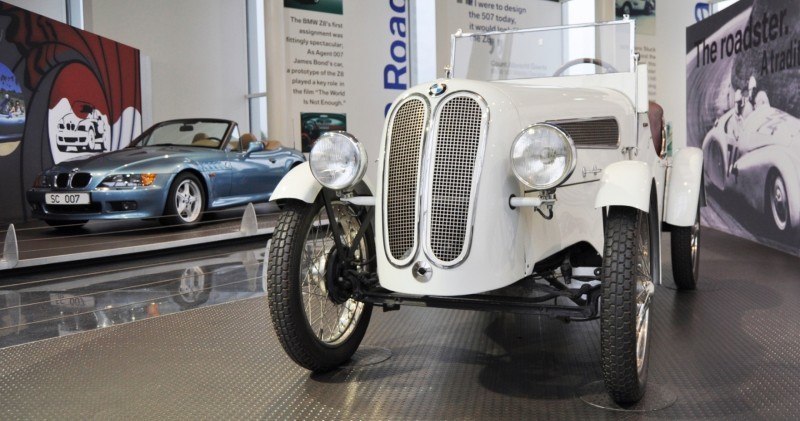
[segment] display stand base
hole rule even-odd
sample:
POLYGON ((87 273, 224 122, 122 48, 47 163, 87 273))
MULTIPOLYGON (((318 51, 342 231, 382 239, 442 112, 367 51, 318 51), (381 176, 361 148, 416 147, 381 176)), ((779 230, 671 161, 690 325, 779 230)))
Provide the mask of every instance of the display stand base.
POLYGON ((590 405, 598 408, 615 411, 628 412, 649 412, 664 409, 670 406, 676 401, 677 397, 676 393, 669 387, 652 382, 648 382, 644 397, 639 402, 629 405, 620 405, 614 402, 606 390, 603 381, 598 381, 587 384, 580 388, 578 393, 581 400, 590 405))
POLYGON ((379 364, 391 358, 392 354, 391 350, 381 347, 361 346, 354 354, 349 361, 341 366, 341 368, 357 368, 379 364))

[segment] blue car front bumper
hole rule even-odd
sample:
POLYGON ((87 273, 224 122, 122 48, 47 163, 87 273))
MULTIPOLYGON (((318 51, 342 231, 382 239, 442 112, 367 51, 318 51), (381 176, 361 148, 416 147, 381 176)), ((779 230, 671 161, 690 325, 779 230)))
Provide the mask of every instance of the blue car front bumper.
POLYGON ((142 188, 128 189, 97 189, 89 190, 67 189, 34 188, 27 191, 26 196, 34 216, 43 219, 58 221, 106 220, 113 219, 139 219, 157 217, 162 215, 165 207, 167 190, 159 186, 151 186, 142 188), (78 205, 54 205, 46 203, 46 195, 52 193, 89 193, 91 203, 78 205))

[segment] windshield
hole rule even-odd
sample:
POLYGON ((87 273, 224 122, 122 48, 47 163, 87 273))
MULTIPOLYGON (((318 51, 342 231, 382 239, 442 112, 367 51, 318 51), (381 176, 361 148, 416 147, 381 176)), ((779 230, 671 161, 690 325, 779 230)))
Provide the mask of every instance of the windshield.
POLYGON ((453 77, 487 81, 612 73, 633 72, 634 20, 623 20, 613 22, 547 28, 468 34, 455 34, 452 41, 451 66, 453 77))
POLYGON ((230 124, 229 122, 215 121, 186 120, 163 123, 158 125, 143 134, 141 138, 134 143, 135 146, 158 146, 173 145, 199 147, 212 148, 217 149, 221 147, 222 142, 230 124))

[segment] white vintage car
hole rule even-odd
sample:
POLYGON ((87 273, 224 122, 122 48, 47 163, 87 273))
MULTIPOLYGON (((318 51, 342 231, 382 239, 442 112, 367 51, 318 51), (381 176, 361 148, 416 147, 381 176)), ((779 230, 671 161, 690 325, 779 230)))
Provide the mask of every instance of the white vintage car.
POLYGON ((333 369, 349 359, 364 336, 374 305, 391 311, 405 305, 517 312, 578 321, 600 319, 604 381, 616 402, 635 402, 643 396, 647 376, 650 303, 657 283, 661 281, 661 227, 671 228, 674 278, 679 288, 693 289, 698 278, 699 204, 703 152, 687 147, 666 158, 661 117, 649 111, 645 70, 633 52, 634 21, 626 20, 610 23, 453 36, 450 77, 407 90, 393 103, 385 125, 374 186, 366 175, 367 159, 362 144, 344 131, 321 135, 310 154, 310 160, 285 176, 270 200, 280 202, 284 209, 270 243, 266 273, 270 308, 275 331, 289 357, 313 372, 333 369))

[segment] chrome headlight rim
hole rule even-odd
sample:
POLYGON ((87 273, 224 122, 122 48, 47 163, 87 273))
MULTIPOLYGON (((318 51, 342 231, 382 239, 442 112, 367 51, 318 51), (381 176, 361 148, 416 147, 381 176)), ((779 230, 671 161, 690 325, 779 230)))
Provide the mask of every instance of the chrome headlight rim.
POLYGON ((366 150, 363 145, 356 137, 349 133, 344 131, 328 131, 319 136, 309 154, 308 163, 312 174, 316 181, 326 188, 337 191, 350 189, 356 186, 363 178, 366 172, 368 161, 366 150), (321 169, 315 167, 315 148, 319 145, 321 140, 325 140, 325 138, 334 138, 345 139, 347 145, 353 149, 356 160, 356 167, 352 177, 345 183, 332 184, 323 180, 321 174, 316 173, 321 169))
POLYGON ((522 130, 515 138, 509 152, 509 158, 512 170, 519 182, 532 189, 541 191, 554 189, 562 184, 571 177, 577 165, 577 149, 574 142, 569 134, 557 126, 549 123, 535 123, 522 130), (569 152, 568 161, 564 172, 561 177, 550 183, 543 185, 537 185, 530 182, 518 172, 517 168, 514 164, 514 151, 517 144, 528 131, 538 127, 543 127, 549 130, 555 131, 564 140, 569 152))

